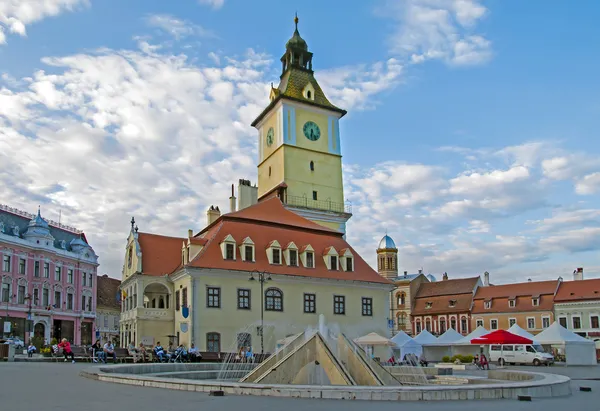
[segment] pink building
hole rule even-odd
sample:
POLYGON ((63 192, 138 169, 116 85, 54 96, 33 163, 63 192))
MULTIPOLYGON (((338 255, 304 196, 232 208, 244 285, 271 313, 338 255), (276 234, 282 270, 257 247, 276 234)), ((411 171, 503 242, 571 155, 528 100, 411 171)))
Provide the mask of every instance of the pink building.
POLYGON ((92 343, 95 326, 97 255, 88 243, 83 232, 42 218, 39 211, 34 215, 0 204, 0 269, 1 283, 0 308, 0 331, 2 336, 13 335, 27 341, 34 335, 51 340, 65 338, 76 345, 92 343))

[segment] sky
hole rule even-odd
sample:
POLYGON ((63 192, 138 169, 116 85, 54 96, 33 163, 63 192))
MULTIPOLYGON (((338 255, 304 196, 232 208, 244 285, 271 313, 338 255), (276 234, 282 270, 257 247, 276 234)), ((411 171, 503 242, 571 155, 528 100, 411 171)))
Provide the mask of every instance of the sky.
POLYGON ((376 245, 387 231, 399 249, 399 271, 445 273, 451 278, 479 275, 488 270, 492 283, 570 278, 575 267, 584 267, 585 278, 600 277, 600 79, 600 54, 594 51, 600 42, 599 3, 592 0, 548 2, 544 0, 347 0, 282 2, 273 0, 127 0, 0 0, 0 202, 34 213, 39 205, 45 217, 83 229, 100 258, 100 272, 120 279, 130 218, 134 216, 141 231, 182 237, 205 226, 207 209, 212 203, 227 211, 230 186, 241 178, 257 181, 257 132, 249 125, 268 103, 270 82, 277 84, 284 44, 292 36, 294 12, 298 12, 300 33, 313 53, 315 76, 333 103, 349 111, 340 123, 346 196, 353 208, 346 239, 374 267, 376 245))

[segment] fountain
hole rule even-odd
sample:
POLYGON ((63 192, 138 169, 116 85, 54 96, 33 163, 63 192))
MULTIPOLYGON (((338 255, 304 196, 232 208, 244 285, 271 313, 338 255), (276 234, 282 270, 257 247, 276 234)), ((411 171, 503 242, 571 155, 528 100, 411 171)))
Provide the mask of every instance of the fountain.
MULTIPOLYGON (((538 397, 570 395, 570 379, 557 375, 516 371, 493 370, 488 372, 488 379, 467 376, 455 377, 434 376, 431 372, 438 370, 429 366, 427 375, 422 367, 402 366, 384 367, 333 325, 326 325, 324 316, 320 314, 317 326, 287 337, 274 353, 259 364, 240 362, 236 358, 239 341, 232 342, 227 356, 222 363, 166 364, 133 364, 96 367, 83 371, 81 375, 103 381, 200 392, 220 391, 231 394, 288 397, 381 400, 434 400, 516 398, 521 395, 538 397)), ((249 324, 241 334, 250 331, 254 324, 249 324)))

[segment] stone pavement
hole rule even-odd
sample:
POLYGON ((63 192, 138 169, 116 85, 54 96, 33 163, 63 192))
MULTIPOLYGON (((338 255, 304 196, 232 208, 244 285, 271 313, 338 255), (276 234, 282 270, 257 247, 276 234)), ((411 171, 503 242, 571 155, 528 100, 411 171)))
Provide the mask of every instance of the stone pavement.
POLYGON ((78 372, 91 364, 49 363, 1 363, 0 365, 0 409, 14 411, 42 410, 47 411, 98 411, 115 410, 172 411, 213 411, 232 410, 255 411, 268 409, 324 411, 338 410, 351 411, 389 411, 396 411, 401 407, 409 407, 411 411, 463 411, 467 407, 489 411, 505 411, 509 406, 511 411, 532 410, 557 411, 571 410, 586 411, 600 411, 600 381, 573 381, 573 397, 538 400, 528 403, 509 400, 487 401, 475 401, 425 402, 409 403, 319 400, 289 399, 243 396, 210 397, 206 394, 148 388, 105 383, 90 380, 79 376, 78 372), (578 391, 580 385, 593 387, 591 393, 578 391))

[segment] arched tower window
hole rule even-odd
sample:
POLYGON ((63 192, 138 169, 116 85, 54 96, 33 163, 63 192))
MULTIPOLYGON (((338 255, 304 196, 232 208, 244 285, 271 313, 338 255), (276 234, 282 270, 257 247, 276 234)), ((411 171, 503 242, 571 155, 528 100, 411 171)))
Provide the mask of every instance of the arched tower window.
POLYGON ((313 98, 311 96, 311 91, 307 91, 307 95, 308 99, 309 99, 313 98))
POLYGON ((310 161, 310 170, 313 171, 314 171, 314 161, 310 161))

